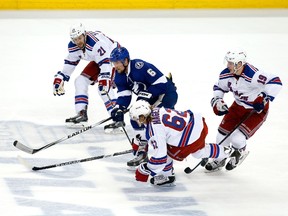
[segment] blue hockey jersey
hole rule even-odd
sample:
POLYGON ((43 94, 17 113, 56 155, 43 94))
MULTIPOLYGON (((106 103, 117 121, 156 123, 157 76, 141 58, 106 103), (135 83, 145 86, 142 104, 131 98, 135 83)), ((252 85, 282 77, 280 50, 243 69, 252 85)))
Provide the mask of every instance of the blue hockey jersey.
POLYGON ((132 91, 137 95, 141 92, 151 93, 152 97, 147 101, 152 105, 157 101, 161 101, 160 105, 169 108, 173 108, 176 103, 178 96, 176 92, 176 88, 173 82, 165 76, 164 76, 162 72, 157 69, 154 65, 144 61, 140 59, 134 59, 130 60, 127 73, 116 73, 114 81, 117 87, 118 91, 118 98, 116 104, 120 105, 119 106, 127 108, 132 100, 132 91), (162 103, 165 102, 167 106, 162 103), (166 98, 169 97, 169 100, 166 98))

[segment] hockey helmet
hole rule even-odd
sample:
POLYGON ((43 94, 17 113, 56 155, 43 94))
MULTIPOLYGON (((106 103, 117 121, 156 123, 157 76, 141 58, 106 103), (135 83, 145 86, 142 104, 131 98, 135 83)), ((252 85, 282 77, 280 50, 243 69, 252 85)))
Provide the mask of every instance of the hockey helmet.
POLYGON ((83 34, 84 36, 86 35, 86 31, 84 25, 81 23, 75 23, 77 24, 73 24, 70 28, 70 37, 72 41, 76 38, 83 34))
POLYGON ((131 119, 135 121, 139 122, 139 117, 141 116, 148 117, 151 113, 151 108, 150 104, 146 101, 142 100, 138 100, 132 105, 129 112, 130 118, 131 119))
POLYGON ((238 49, 231 50, 227 52, 225 56, 225 60, 228 62, 232 62, 235 66, 236 65, 240 62, 242 63, 242 65, 246 64, 247 60, 246 61, 247 56, 246 52, 242 49, 240 48, 236 48, 238 49))
POLYGON ((110 55, 110 61, 112 62, 121 61, 123 63, 126 58, 129 60, 130 58, 128 50, 124 47, 118 47, 113 49, 110 55))

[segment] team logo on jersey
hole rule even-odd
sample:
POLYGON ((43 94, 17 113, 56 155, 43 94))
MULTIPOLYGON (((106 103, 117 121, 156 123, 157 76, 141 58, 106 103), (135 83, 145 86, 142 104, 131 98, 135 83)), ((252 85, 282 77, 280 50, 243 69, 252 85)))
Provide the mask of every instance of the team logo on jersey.
POLYGON ((135 66, 136 69, 140 69, 144 66, 144 62, 137 62, 136 61, 135 66))

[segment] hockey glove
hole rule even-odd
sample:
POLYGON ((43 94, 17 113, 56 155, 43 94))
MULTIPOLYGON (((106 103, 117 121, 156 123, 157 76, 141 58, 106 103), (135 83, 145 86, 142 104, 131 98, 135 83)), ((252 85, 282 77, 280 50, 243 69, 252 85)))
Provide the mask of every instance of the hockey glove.
POLYGON ((109 91, 111 87, 111 80, 105 79, 101 79, 103 80, 99 80, 98 83, 98 89, 101 95, 106 95, 109 91))
POLYGON ((53 88, 53 93, 55 97, 56 95, 60 96, 65 94, 64 85, 64 81, 67 81, 68 82, 70 78, 68 75, 66 75, 59 71, 54 77, 53 88))
POLYGON ((124 112, 123 114, 124 107, 121 107, 118 105, 117 104, 111 112, 111 116, 113 121, 120 126, 122 123, 124 126, 124 112))
POLYGON ((135 173, 135 178, 137 181, 146 182, 148 181, 149 176, 151 172, 147 166, 147 162, 143 162, 145 163, 141 163, 138 167, 135 173))
POLYGON ((148 150, 148 141, 142 139, 140 134, 137 134, 135 138, 132 139, 132 143, 133 155, 136 156, 140 156, 138 155, 143 154, 147 152, 148 150))
POLYGON ((258 112, 256 113, 261 113, 263 110, 266 104, 269 100, 269 96, 268 98, 267 95, 263 92, 261 92, 254 101, 253 104, 253 108, 258 112))
POLYGON ((137 142, 136 138, 132 138, 132 142, 131 146, 132 144, 133 155, 135 156, 137 154, 139 147, 139 145, 135 143, 137 142))
POLYGON ((211 105, 213 108, 214 113, 219 116, 221 116, 227 114, 229 112, 228 109, 228 108, 227 104, 222 100, 224 99, 217 97, 215 97, 211 99, 211 105))

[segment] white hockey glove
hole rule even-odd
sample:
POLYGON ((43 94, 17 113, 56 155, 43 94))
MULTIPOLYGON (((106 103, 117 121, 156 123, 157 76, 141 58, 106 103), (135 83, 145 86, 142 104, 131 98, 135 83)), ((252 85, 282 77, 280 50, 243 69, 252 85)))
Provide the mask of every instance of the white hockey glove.
POLYGON ((101 95, 105 95, 110 91, 111 85, 111 77, 110 72, 103 72, 101 73, 100 73, 97 80, 98 80, 98 90, 101 95))
POLYGON ((53 93, 55 97, 56 95, 60 96, 65 94, 64 85, 64 81, 69 81, 70 77, 67 75, 66 75, 59 71, 54 77, 53 88, 53 93))
POLYGON ((143 162, 145 163, 141 163, 138 167, 135 173, 135 178, 137 181, 146 182, 148 181, 149 176, 151 173, 151 172, 147 166, 147 162, 143 162))
POLYGON ((99 80, 98 81, 98 89, 101 95, 105 95, 110 91, 111 85, 111 80, 107 79, 101 79, 99 80))
POLYGON ((230 111, 228 111, 228 107, 227 105, 222 98, 216 97, 215 97, 211 99, 211 105, 213 108, 214 113, 219 116, 221 116, 226 114, 230 111))

